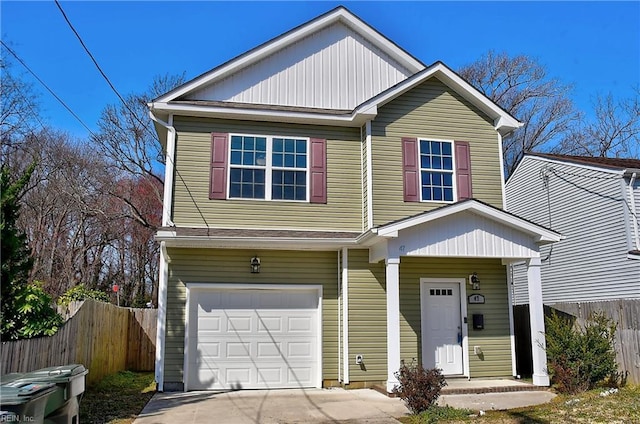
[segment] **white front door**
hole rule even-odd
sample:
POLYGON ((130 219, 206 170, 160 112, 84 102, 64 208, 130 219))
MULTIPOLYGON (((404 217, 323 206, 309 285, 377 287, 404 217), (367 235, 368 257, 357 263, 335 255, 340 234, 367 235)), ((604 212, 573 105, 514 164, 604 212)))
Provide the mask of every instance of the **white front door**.
POLYGON ((427 369, 436 367, 441 369, 444 375, 458 375, 463 374, 463 351, 462 347, 464 334, 462 325, 461 312, 460 282, 433 282, 421 282, 421 293, 422 359, 423 367, 427 369))

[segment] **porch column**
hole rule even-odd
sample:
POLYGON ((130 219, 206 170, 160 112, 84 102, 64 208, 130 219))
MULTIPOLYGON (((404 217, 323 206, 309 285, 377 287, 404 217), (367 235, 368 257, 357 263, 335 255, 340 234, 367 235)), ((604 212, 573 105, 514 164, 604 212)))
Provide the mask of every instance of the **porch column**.
POLYGON ((385 260, 386 268, 386 295, 387 317, 387 366, 388 370, 387 387, 387 392, 391 393, 398 384, 398 380, 394 374, 400 369, 400 328, 399 295, 399 270, 400 258, 389 258, 385 260))
POLYGON ((528 289, 529 301, 531 335, 533 366, 533 384, 540 386, 549 386, 550 382, 549 377, 546 371, 547 367, 547 362, 545 338, 544 312, 542 295, 541 280, 541 259, 538 257, 528 259, 527 266, 528 289))

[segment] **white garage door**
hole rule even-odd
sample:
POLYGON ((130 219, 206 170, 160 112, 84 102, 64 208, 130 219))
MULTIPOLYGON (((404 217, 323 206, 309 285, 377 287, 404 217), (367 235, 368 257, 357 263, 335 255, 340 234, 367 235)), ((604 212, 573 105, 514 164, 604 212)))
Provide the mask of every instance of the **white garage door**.
POLYGON ((190 290, 189 310, 188 373, 187 390, 212 389, 216 390, 317 387, 319 379, 319 297, 317 289, 270 289, 266 290, 197 288, 190 290))

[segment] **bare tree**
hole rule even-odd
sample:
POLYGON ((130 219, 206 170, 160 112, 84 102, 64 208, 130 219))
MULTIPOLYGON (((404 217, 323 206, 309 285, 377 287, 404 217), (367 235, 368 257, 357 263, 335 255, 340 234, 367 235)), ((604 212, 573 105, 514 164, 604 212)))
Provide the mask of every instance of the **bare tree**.
POLYGON ((622 157, 635 158, 640 157, 640 89, 635 89, 632 98, 616 99, 610 94, 597 97, 594 104, 595 117, 591 121, 582 120, 562 141, 554 150, 555 152, 573 155, 600 157, 622 157))
POLYGON ((548 149, 553 141, 558 142, 579 117, 569 97, 571 87, 562 83, 557 79, 548 77, 545 67, 528 56, 522 55, 511 57, 504 53, 497 53, 490 51, 483 57, 459 70, 461 76, 509 113, 524 123, 523 127, 516 130, 503 140, 503 153, 506 173, 510 175, 525 151, 548 149))
POLYGON ((0 106, 0 137, 2 145, 2 154, 3 160, 11 149, 16 149, 17 145, 24 137, 32 132, 41 124, 38 97, 32 86, 18 75, 14 74, 11 63, 5 55, 4 47, 0 59, 0 83, 1 87, 0 106))

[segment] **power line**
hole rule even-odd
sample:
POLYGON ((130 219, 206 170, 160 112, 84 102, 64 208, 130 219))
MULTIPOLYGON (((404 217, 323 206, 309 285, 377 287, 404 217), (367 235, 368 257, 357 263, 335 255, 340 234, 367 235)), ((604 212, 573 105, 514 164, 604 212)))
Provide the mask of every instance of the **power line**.
MULTIPOLYGON (((58 0, 55 0, 56 5, 62 14, 66 22, 77 38, 87 54, 90 58, 100 73, 112 90, 118 97, 127 110, 129 111, 131 115, 153 138, 157 140, 156 135, 151 131, 147 125, 140 120, 136 114, 115 87, 106 74, 102 69, 93 55, 84 42, 79 33, 78 33, 62 8, 58 0)), ((172 163, 178 177, 181 180, 185 187, 189 196, 194 204, 206 226, 209 228, 209 225, 193 196, 186 183, 178 171, 175 165, 169 155, 165 155, 172 163)))
POLYGON ((58 0, 54 0, 57 6, 64 18, 67 24, 74 34, 93 63, 114 93, 115 93, 125 107, 131 114, 134 119, 155 139, 156 137, 147 126, 147 125, 140 120, 135 112, 131 108, 125 99, 118 91, 102 69, 93 55, 84 42, 82 38, 70 21, 58 0))
MULTIPOLYGON (((25 63, 4 41, 0 40, 0 42, 15 59, 37 80, 41 85, 45 87, 54 98, 65 107, 68 112, 86 129, 89 133, 95 137, 95 135, 92 131, 88 126, 47 84, 25 63)), ((36 116, 36 118, 44 129, 44 126, 40 120, 36 116)))

